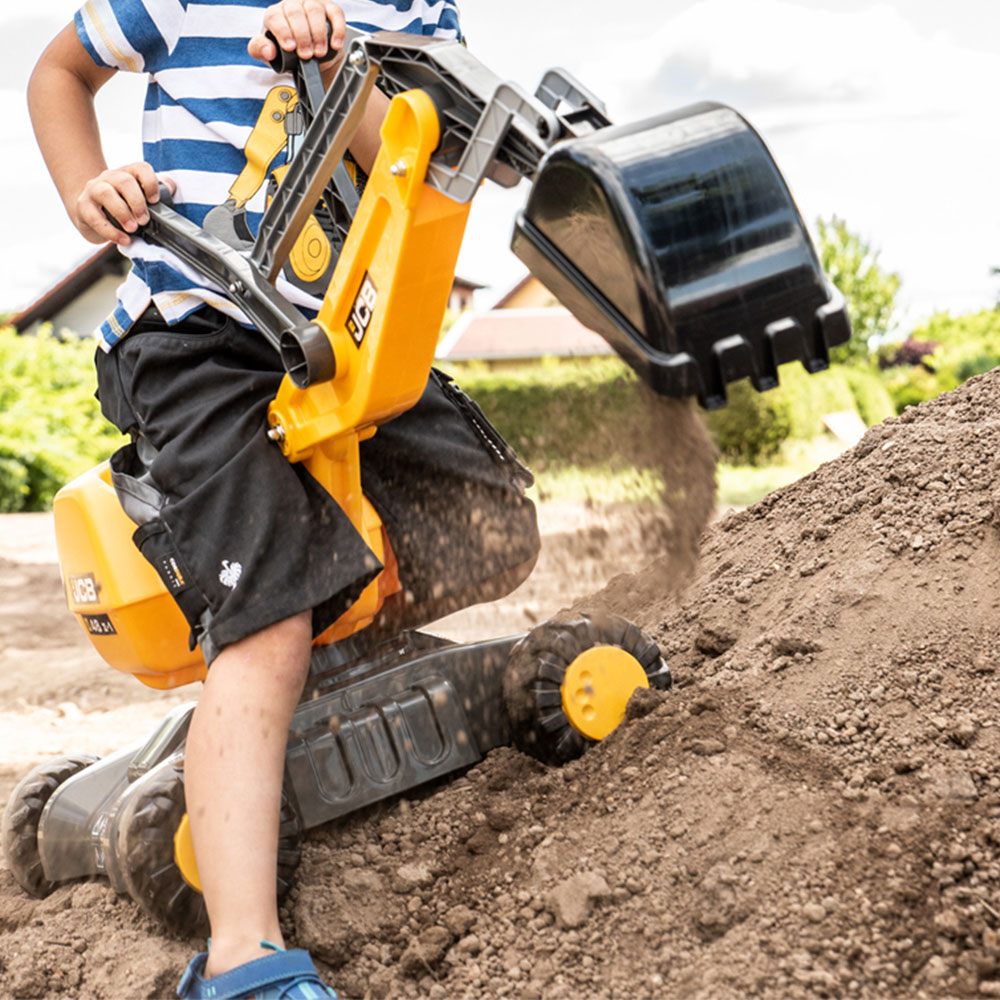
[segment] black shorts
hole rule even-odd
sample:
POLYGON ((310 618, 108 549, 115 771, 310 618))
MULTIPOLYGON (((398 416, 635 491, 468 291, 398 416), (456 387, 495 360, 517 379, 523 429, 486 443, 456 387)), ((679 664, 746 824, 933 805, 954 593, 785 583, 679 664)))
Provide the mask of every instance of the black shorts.
MULTIPOLYGON (((151 308, 111 352, 97 351, 99 397, 105 416, 134 439, 112 457, 113 482, 128 514, 139 525, 132 539, 157 571, 183 611, 208 662, 227 645, 297 613, 312 609, 314 635, 323 631, 345 611, 382 567, 336 502, 299 463, 289 463, 267 436, 267 409, 284 374, 276 353, 261 335, 206 307, 171 328, 151 308)), ((478 409, 446 376, 434 371, 419 402, 361 444, 362 486, 385 525, 408 599, 419 605, 462 594, 536 557, 539 541, 534 507, 523 492, 531 477, 478 409)))

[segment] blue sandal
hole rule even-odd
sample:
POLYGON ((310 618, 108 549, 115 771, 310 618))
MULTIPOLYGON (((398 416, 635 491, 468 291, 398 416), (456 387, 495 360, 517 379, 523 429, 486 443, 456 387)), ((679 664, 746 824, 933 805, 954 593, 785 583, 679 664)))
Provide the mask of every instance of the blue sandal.
POLYGON ((184 1000, 332 1000, 337 1000, 337 994, 322 981, 308 953, 302 949, 284 950, 266 941, 261 941, 262 946, 273 949, 274 953, 246 963, 218 976, 203 978, 203 973, 208 956, 208 952, 200 953, 191 960, 177 988, 177 995, 184 1000))

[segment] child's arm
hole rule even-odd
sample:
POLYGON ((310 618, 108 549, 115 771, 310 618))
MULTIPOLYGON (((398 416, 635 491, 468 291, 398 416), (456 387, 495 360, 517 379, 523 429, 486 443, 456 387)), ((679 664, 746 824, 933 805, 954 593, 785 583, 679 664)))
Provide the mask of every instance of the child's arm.
POLYGON ((79 40, 74 26, 70 24, 60 32, 40 57, 28 84, 28 105, 36 137, 47 166, 72 222, 87 240, 96 243, 112 241, 126 247, 130 242, 127 232, 132 232, 149 219, 145 203, 159 201, 158 179, 149 164, 140 162, 109 171, 103 152, 94 106, 94 95, 116 72, 95 64, 79 40), (123 233, 112 225, 104 214, 105 210, 127 231, 123 233))
MULTIPOLYGON (((341 49, 345 39, 346 21, 342 9, 330 0, 283 0, 266 9, 261 30, 248 44, 248 52, 254 58, 269 63, 277 54, 277 49, 265 33, 270 31, 284 50, 297 52, 301 58, 319 58, 327 85, 337 65, 337 59, 324 57, 341 49), (328 25, 333 26, 328 45, 328 25)), ((351 154, 364 171, 370 173, 381 142, 379 129, 388 109, 389 99, 376 87, 370 95, 363 118, 350 144, 351 154)))

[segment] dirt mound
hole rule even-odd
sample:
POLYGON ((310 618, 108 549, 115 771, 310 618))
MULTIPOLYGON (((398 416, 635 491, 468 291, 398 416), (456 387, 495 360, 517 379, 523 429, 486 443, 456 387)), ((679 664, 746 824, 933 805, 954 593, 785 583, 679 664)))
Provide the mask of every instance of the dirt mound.
MULTIPOLYGON (((696 576, 682 596, 665 596, 663 566, 620 577, 584 604, 622 609, 652 632, 675 670, 675 690, 634 699, 627 723, 579 761, 552 771, 511 750, 499 750, 463 776, 313 833, 305 847, 299 878, 282 916, 290 940, 311 949, 342 995, 523 998, 1000 996, 1000 734, 997 730, 1000 578, 1000 378, 989 374, 872 431, 842 458, 708 530, 696 576)), ((23 996, 165 995, 194 943, 159 940, 130 903, 98 885, 67 886, 42 903, 24 900, 0 871, 0 993, 23 996)))

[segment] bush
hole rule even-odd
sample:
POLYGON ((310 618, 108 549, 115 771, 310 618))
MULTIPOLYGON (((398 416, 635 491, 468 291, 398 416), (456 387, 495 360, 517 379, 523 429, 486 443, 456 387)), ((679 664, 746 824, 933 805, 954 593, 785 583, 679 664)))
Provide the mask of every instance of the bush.
POLYGON ((896 296, 901 285, 898 273, 885 271, 879 262, 880 252, 863 239, 849 230, 844 221, 835 216, 828 221, 818 218, 816 225, 818 234, 817 247, 823 269, 844 296, 852 329, 852 336, 848 343, 834 348, 831 355, 835 362, 866 365, 874 345, 892 329, 896 296))
POLYGON ((867 426, 872 427, 897 413, 893 400, 884 383, 883 378, 873 370, 852 366, 845 366, 840 369, 850 389, 858 412, 867 426))
POLYGON ((459 384, 478 404, 525 463, 540 469, 552 464, 571 464, 590 467, 608 464, 613 471, 642 463, 642 445, 630 431, 637 411, 637 377, 617 357, 571 361, 549 359, 514 369, 489 370, 481 366, 454 366, 449 370, 459 384))
POLYGON ((809 375, 797 362, 780 367, 780 386, 764 393, 756 393, 746 379, 729 387, 729 406, 706 415, 706 422, 724 460, 736 464, 759 464, 774 456, 787 439, 810 440, 823 432, 822 417, 828 413, 855 409, 869 427, 895 413, 891 399, 875 373, 859 367, 838 365, 816 375, 809 375))
POLYGON ((763 394, 755 392, 747 379, 728 386, 728 405, 724 408, 706 414, 706 423, 724 461, 740 464, 757 464, 773 456, 791 433, 791 419, 787 406, 781 405, 781 399, 776 395, 782 391, 780 387, 763 394))
POLYGON ((55 493, 66 482, 108 456, 121 441, 120 433, 104 420, 94 395, 93 341, 61 341, 45 330, 36 336, 18 336, 12 327, 0 328, 0 512, 44 510, 50 506, 55 493))
MULTIPOLYGON (((897 412, 955 388, 970 377, 986 372, 1000 364, 1000 310, 989 309, 978 312, 953 316, 946 313, 937 314, 911 333, 910 341, 936 343, 932 353, 923 358, 924 364, 886 368, 883 379, 897 412)), ((887 357, 897 355, 902 345, 888 345, 883 353, 887 357)))

